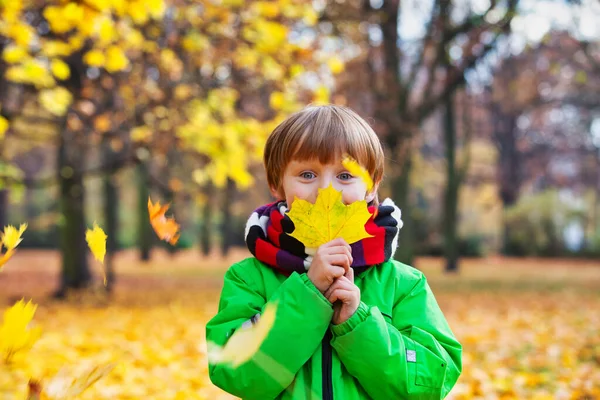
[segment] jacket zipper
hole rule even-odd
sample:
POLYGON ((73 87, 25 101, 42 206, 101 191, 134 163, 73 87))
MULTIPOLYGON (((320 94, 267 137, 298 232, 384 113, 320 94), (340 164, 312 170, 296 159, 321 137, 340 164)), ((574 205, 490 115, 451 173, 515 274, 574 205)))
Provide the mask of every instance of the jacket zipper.
POLYGON ((328 328, 323 339, 322 348, 322 386, 323 400, 333 400, 332 371, 332 351, 330 342, 332 338, 332 332, 328 328))

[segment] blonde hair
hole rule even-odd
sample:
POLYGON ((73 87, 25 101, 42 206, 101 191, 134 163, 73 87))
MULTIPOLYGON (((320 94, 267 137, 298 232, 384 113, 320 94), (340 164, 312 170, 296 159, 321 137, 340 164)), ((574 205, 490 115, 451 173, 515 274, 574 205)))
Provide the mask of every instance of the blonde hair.
POLYGON ((330 105, 309 106, 291 115, 276 127, 267 139, 264 155, 264 162, 269 186, 279 192, 282 182, 283 174, 288 163, 293 160, 304 160, 317 159, 323 164, 331 163, 347 154, 353 158, 369 172, 375 185, 379 184, 383 177, 384 163, 384 155, 382 146, 376 134, 366 121, 352 110, 344 106, 330 105))

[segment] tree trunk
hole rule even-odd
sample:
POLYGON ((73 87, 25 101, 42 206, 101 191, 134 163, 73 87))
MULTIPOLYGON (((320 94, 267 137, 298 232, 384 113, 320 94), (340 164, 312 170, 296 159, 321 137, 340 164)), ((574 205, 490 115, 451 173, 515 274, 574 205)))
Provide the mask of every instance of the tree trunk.
POLYGON ((221 236, 222 240, 221 245, 221 252, 224 257, 228 255, 231 246, 232 232, 232 226, 231 205, 234 193, 235 193, 235 184, 232 179, 228 179, 225 191, 225 200, 223 203, 223 207, 222 209, 223 215, 221 227, 221 236))
POLYGON ((87 287, 91 281, 91 276, 87 256, 87 245, 85 239, 85 233, 86 229, 84 203, 83 163, 85 156, 81 142, 83 137, 77 137, 80 133, 70 132, 63 126, 58 154, 58 178, 60 186, 60 208, 63 219, 61 226, 61 236, 62 270, 60 287, 54 296, 60 298, 64 297, 69 289, 81 289, 87 287))
POLYGON ((138 228, 137 232, 138 236, 137 241, 140 260, 147 263, 151 257, 151 252, 153 241, 153 234, 152 227, 149 220, 148 207, 148 200, 150 196, 150 184, 147 160, 140 160, 140 161, 136 168, 138 189, 138 205, 137 209, 138 215, 138 228))
MULTIPOLYGON (((517 202, 520 190, 520 158, 516 143, 516 136, 517 132, 516 125, 516 118, 508 118, 504 117, 504 123, 506 126, 500 131, 496 131, 499 145, 499 153, 500 197, 505 211, 517 202)), ((509 250, 510 240, 511 235, 509 226, 503 222, 503 241, 502 250, 503 254, 507 254, 509 250)))
POLYGON ((401 167, 401 174, 393 179, 391 183, 393 200, 400 209, 402 213, 403 226, 399 233, 398 247, 394 258, 399 261, 406 264, 413 265, 414 259, 414 232, 413 221, 411 217, 412 203, 410 193, 410 175, 412 167, 412 161, 409 152, 407 152, 401 160, 403 164, 401 167))
MULTIPOLYGON (((118 195, 118 188, 114 181, 115 177, 115 173, 114 168, 111 167, 104 173, 103 182, 105 226, 107 238, 106 245, 106 253, 104 265, 106 276, 106 291, 111 292, 115 282, 114 267, 114 256, 117 250, 118 244, 118 204, 119 200, 118 195)), ((104 160, 107 165, 111 165, 116 155, 108 143, 104 141, 103 146, 104 160)))
POLYGON ((459 179, 456 166, 456 130, 455 119, 454 96, 452 95, 445 100, 444 125, 444 132, 446 159, 447 184, 444 199, 444 253, 446 260, 445 272, 458 272, 458 250, 457 229, 458 199, 459 179))
POLYGON ((213 211, 211 206, 212 204, 211 200, 214 194, 214 189, 213 185, 209 183, 205 188, 206 202, 203 206, 202 211, 202 222, 200 230, 200 241, 202 254, 205 256, 209 256, 212 246, 212 238, 214 234, 212 224, 212 215, 213 211))

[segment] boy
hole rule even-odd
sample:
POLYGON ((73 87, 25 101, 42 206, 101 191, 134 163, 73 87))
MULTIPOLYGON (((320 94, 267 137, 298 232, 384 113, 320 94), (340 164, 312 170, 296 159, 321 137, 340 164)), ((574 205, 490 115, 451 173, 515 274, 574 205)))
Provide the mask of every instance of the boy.
POLYGON ((384 154, 376 134, 364 120, 348 108, 330 105, 308 107, 284 120, 273 132, 266 143, 264 161, 272 194, 280 201, 258 208, 251 216, 246 228, 246 242, 253 256, 233 265, 226 273, 217 315, 207 325, 207 340, 223 346, 234 331, 244 325, 255 323, 267 303, 277 303, 275 322, 260 349, 250 360, 234 369, 226 365, 209 365, 209 372, 212 382, 226 391, 245 399, 439 399, 445 397, 456 382, 461 371, 461 346, 454 337, 422 273, 413 268, 392 260, 401 226, 400 211, 388 198, 379 206, 376 192, 383 175, 384 154), (338 238, 315 249, 307 249, 288 234, 295 229, 286 212, 296 197, 314 203, 320 189, 331 185, 341 191, 344 204, 366 199, 372 216, 364 227, 372 236, 351 245, 338 238), (370 191, 362 179, 352 176, 342 165, 343 155, 349 155, 368 171, 374 184, 370 191))

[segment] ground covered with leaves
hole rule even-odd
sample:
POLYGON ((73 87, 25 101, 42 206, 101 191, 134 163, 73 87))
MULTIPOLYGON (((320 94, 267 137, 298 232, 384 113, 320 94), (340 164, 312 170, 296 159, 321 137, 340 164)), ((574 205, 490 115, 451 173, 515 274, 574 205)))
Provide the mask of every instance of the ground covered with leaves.
MULTIPOLYGON (((204 325, 216 310, 223 274, 228 264, 245 256, 245 252, 235 252, 226 260, 219 257, 202 258, 195 252, 179 253, 172 257, 158 252, 150 264, 139 264, 134 253, 123 253, 115 260, 118 279, 113 296, 108 300, 101 291, 102 277, 98 269, 98 290, 60 302, 50 300, 48 296, 57 286, 59 263, 58 254, 50 252, 32 252, 23 250, 15 255, 0 274, 0 305, 3 311, 23 297, 39 304, 32 322, 41 329, 41 336, 31 349, 14 356, 10 363, 0 362, 0 400, 26 399, 30 379, 41 380, 42 384, 56 384, 85 373, 89 368, 115 362, 114 369, 81 395, 81 399, 225 399, 231 398, 210 383, 207 373, 204 325)), ((426 273, 434 292, 454 331, 464 346, 464 371, 450 398, 459 399, 600 399, 600 262, 556 260, 512 260, 490 258, 482 260, 466 260, 460 274, 448 276, 441 273, 442 260, 421 258, 417 264, 426 273)))

